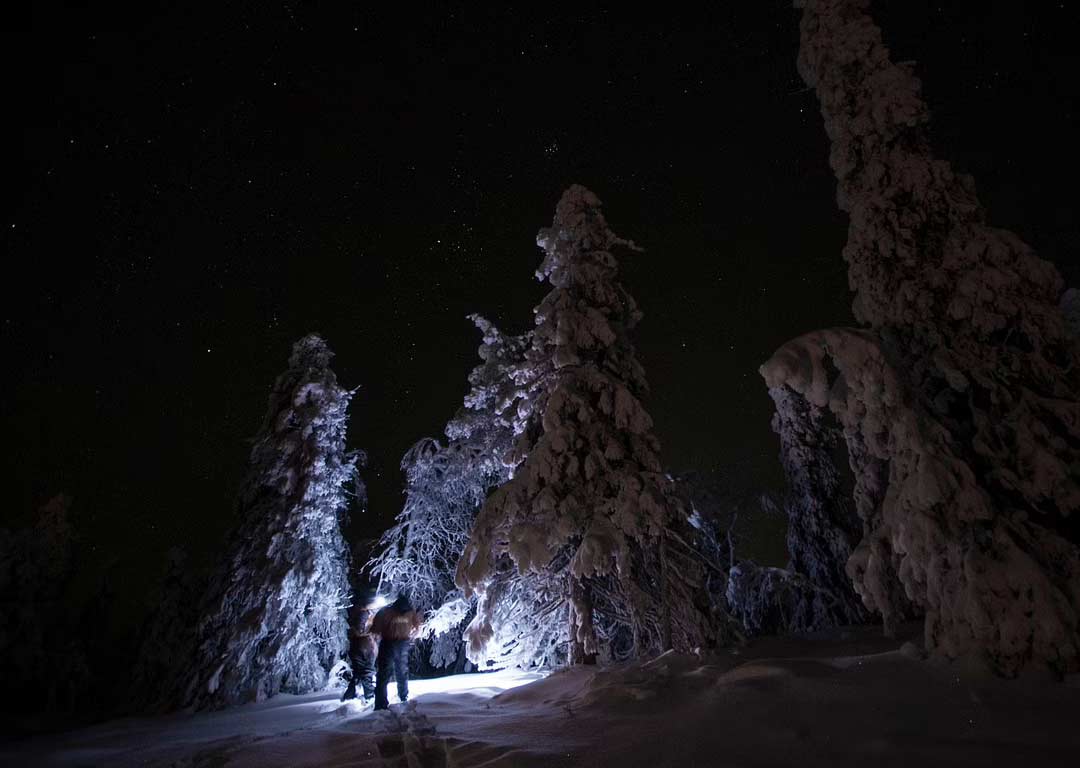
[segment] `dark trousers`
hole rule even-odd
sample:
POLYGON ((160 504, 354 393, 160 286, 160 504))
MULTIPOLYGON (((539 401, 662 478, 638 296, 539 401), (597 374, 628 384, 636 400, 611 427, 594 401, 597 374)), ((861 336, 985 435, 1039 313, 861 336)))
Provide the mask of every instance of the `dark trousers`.
POLYGON ((376 664, 375 703, 374 709, 388 709, 387 687, 392 673, 396 681, 398 696, 403 703, 408 697, 408 660, 410 648, 410 640, 385 639, 380 642, 376 664))
POLYGON ((357 654, 351 654, 350 662, 352 669, 352 675, 343 700, 355 698, 357 685, 360 685, 365 699, 371 698, 374 694, 375 686, 376 661, 373 655, 365 652, 361 652, 357 654))

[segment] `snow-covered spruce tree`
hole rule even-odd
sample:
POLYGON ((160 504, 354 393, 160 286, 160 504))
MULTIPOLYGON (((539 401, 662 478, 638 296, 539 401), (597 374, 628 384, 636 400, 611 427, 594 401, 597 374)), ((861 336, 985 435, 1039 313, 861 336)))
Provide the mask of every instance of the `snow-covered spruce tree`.
POLYGON ((640 402, 648 387, 628 335, 641 316, 632 298, 617 281, 616 251, 633 252, 638 248, 613 234, 600 211, 600 201, 586 188, 574 185, 561 196, 552 227, 541 231, 536 241, 546 255, 536 275, 553 286, 536 310, 536 325, 528 358, 528 395, 522 403, 537 417, 519 435, 513 454, 522 458, 511 479, 489 496, 478 516, 457 570, 456 583, 469 595, 479 595, 478 611, 467 632, 470 657, 481 658, 500 631, 498 611, 515 579, 530 574, 567 600, 570 662, 579 662, 624 644, 626 654, 639 655, 671 648, 689 650, 712 642, 715 624, 707 606, 700 564, 683 536, 689 525, 661 468, 651 420, 640 402))
MULTIPOLYGON (((838 202, 851 215, 846 250, 856 318, 869 329, 816 331, 786 344, 761 369, 778 407, 781 434, 796 428, 815 440, 815 420, 841 436, 854 479, 852 497, 864 530, 845 566, 866 607, 881 614, 887 630, 912 610, 925 615, 925 644, 932 653, 951 657, 974 652, 1008 676, 1031 664, 1065 671, 1080 668, 1080 539, 1075 521, 1080 501, 1080 358, 1059 303, 1064 289, 1058 272, 1011 233, 988 226, 971 179, 933 156, 927 136, 928 112, 910 65, 894 65, 863 0, 798 0, 803 12, 799 71, 817 93, 832 147, 830 161, 839 182, 838 202), (799 399, 809 415, 790 419, 784 402, 799 399)), ((807 487, 827 500, 829 491, 807 487)))
POLYGON ((422 662, 435 668, 446 667, 459 659, 465 622, 472 616, 474 605, 454 584, 454 569, 468 539, 474 519, 488 492, 509 478, 509 468, 504 459, 512 445, 516 426, 526 417, 518 411, 519 389, 515 376, 529 344, 529 336, 508 336, 480 315, 470 317, 484 336, 479 351, 481 362, 469 375, 470 389, 460 410, 445 428, 446 445, 428 437, 419 441, 406 452, 401 464, 406 480, 406 502, 393 527, 381 539, 379 553, 369 566, 373 576, 383 583, 408 590, 415 608, 428 614, 423 640, 416 646, 422 662))
POLYGON ((347 608, 350 599, 349 554, 341 529, 348 507, 347 488, 355 480, 358 455, 346 451, 346 422, 351 393, 341 388, 330 366, 332 353, 321 337, 311 334, 294 344, 287 371, 277 378, 271 393, 267 416, 254 441, 248 473, 238 500, 238 518, 221 572, 212 581, 207 606, 198 626, 196 660, 187 694, 187 702, 201 709, 266 699, 280 692, 302 693, 323 688, 332 667, 347 648, 347 608))

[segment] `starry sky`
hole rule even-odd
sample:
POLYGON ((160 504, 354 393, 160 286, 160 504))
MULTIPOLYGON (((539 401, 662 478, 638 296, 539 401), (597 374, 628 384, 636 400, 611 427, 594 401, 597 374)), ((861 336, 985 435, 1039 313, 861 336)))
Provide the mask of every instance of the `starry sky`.
MULTIPOLYGON (((352 537, 375 535, 401 507, 400 455, 419 437, 437 434, 461 402, 479 338, 465 315, 480 311, 508 331, 524 331, 544 290, 532 275, 541 258, 534 241, 566 185, 583 182, 600 196, 612 227, 647 250, 623 264, 623 279, 646 313, 635 338, 654 391, 648 403, 670 467, 717 472, 763 489, 780 483, 769 400, 756 369, 779 344, 801 332, 851 321, 844 263, 845 218, 837 209, 817 102, 795 73, 798 13, 782 0, 756 0, 689 12, 651 6, 649 12, 560 10, 545 4, 434 11, 331 3, 142 4, 137 10, 41 1, 4 24, 8 152, 0 335, 3 351, 3 525, 18 524, 58 490, 75 497, 73 516, 97 562, 114 568, 132 596, 160 570, 163 551, 178 543, 205 560, 219 548, 268 391, 298 336, 318 330, 338 353, 335 368, 344 386, 357 387, 349 443, 369 452, 370 509, 351 526, 352 537)), ((1076 10, 1061 3, 878 1, 875 6, 896 60, 915 60, 935 116, 934 142, 959 168, 974 174, 993 221, 1020 233, 1078 285, 1080 240, 1074 180, 1079 175, 1076 10)))

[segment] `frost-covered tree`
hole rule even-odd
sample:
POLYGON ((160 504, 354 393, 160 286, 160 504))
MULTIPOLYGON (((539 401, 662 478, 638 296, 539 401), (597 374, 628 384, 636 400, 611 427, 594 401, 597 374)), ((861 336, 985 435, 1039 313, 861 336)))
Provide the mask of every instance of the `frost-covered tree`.
MULTIPOLYGON (((818 331, 786 343, 761 369, 777 406, 782 441, 808 451, 813 462, 851 472, 850 496, 862 527, 853 537, 835 530, 837 546, 819 557, 846 558, 846 571, 866 607, 882 616, 887 630, 910 613, 925 615, 925 644, 932 653, 948 657, 976 653, 1006 675, 1033 664, 1063 671, 1080 669, 1080 551, 1074 518, 1080 506, 1080 356, 1059 303, 1064 289, 1059 273, 1013 234, 989 226, 970 179, 933 155, 927 133, 928 112, 911 64, 894 64, 862 0, 797 0, 803 10, 799 71, 818 96, 832 147, 830 161, 839 183, 838 202, 850 215, 847 260, 856 318, 865 328, 818 331), (846 467, 819 447, 836 438, 846 452, 846 467)), ((834 502, 828 486, 809 481, 802 489, 821 511, 834 502)), ((841 564, 822 562, 823 572, 841 564)))
POLYGON ((515 427, 525 416, 518 413, 519 387, 514 379, 529 343, 529 336, 507 336, 479 314, 470 317, 484 336, 479 351, 481 362, 469 375, 470 388, 462 407, 445 428, 446 444, 426 437, 410 448, 401 462, 406 481, 404 505, 393 526, 382 538, 379 555, 370 564, 371 573, 382 582, 408 591, 414 606, 428 614, 423 640, 418 647, 424 661, 434 667, 445 667, 459 659, 464 622, 473 615, 474 601, 466 600, 454 583, 454 569, 468 539, 474 519, 488 492, 510 477, 505 457, 513 443, 515 427))
POLYGON ((199 709, 266 699, 280 692, 303 693, 325 687, 330 669, 347 649, 347 609, 350 599, 349 552, 341 531, 347 513, 349 485, 356 481, 358 454, 346 452, 346 422, 351 393, 342 388, 330 367, 332 353, 321 337, 309 334, 294 345, 287 369, 274 384, 265 421, 254 440, 247 476, 238 499, 238 521, 231 536, 224 565, 212 581, 207 606, 199 622, 195 663, 186 699, 199 709))
POLYGON ((570 661, 588 661, 602 650, 638 655, 673 647, 687 650, 710 642, 714 624, 707 608, 700 563, 683 536, 689 525, 660 466, 658 442, 641 401, 648 387, 628 335, 642 315, 617 278, 616 252, 633 253, 639 249, 610 230, 594 193, 575 185, 561 196, 552 227, 541 231, 536 241, 546 254, 536 276, 553 287, 536 309, 535 331, 520 381, 526 392, 521 409, 534 417, 520 430, 510 459, 519 461, 511 479, 490 495, 479 513, 458 566, 456 582, 467 596, 479 596, 478 612, 467 630, 470 658, 484 658, 493 640, 507 632, 498 615, 518 579, 539 579, 552 597, 565 599, 570 661))

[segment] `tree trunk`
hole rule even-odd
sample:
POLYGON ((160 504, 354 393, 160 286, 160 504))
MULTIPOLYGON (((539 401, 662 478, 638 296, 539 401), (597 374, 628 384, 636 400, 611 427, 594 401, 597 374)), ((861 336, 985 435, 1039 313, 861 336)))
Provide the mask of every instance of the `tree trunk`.
MULTIPOLYGON (((570 600, 568 601, 569 623, 569 640, 570 644, 569 661, 571 665, 585 664, 593 666, 596 662, 596 653, 587 650, 584 643, 579 636, 582 628, 586 626, 586 622, 591 623, 592 600, 587 587, 580 581, 571 575, 569 579, 570 600)), ((591 625, 587 631, 592 632, 591 625)))

